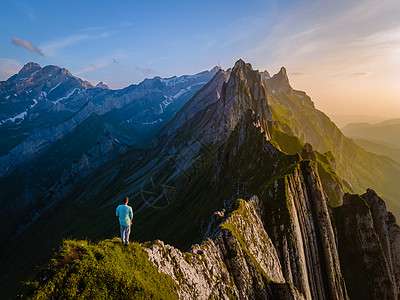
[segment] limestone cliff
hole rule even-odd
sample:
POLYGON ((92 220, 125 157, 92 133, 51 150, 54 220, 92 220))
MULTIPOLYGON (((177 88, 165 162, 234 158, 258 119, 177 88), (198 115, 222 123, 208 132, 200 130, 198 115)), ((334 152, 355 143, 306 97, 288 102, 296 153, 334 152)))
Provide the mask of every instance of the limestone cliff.
POLYGON ((340 261, 351 299, 398 299, 399 295, 398 282, 399 284, 399 251, 400 243, 399 236, 400 228, 395 222, 393 215, 387 212, 384 202, 371 189, 361 196, 345 194, 344 198, 343 205, 334 209, 334 215, 337 231, 338 245, 340 261))
MULTIPOLYGON (((150 259, 158 268, 161 272, 171 276, 180 288, 178 292, 179 297, 183 299, 208 299, 212 298, 223 299, 235 298, 240 299, 301 299, 305 298, 289 283, 285 280, 277 253, 271 240, 265 230, 256 208, 261 205, 257 197, 252 197, 250 201, 238 200, 238 207, 229 217, 224 220, 216 231, 214 239, 207 239, 202 245, 194 245, 189 252, 183 253, 177 249, 160 241, 156 241, 147 251, 150 259)), ((222 212, 217 213, 220 219, 225 217, 222 212)))

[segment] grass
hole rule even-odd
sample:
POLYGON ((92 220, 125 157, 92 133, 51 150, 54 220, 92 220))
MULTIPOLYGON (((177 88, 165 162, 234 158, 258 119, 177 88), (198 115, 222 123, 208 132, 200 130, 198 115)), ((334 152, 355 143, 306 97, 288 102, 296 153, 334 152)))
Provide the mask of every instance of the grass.
POLYGON ((366 188, 372 188, 384 198, 389 210, 393 212, 395 216, 400 217, 400 186, 397 181, 400 176, 400 165, 394 161, 385 157, 370 153, 358 146, 351 140, 345 137, 332 121, 323 113, 315 108, 310 98, 303 94, 301 99, 295 95, 280 95, 270 95, 268 100, 272 110, 274 119, 274 125, 288 134, 299 138, 301 141, 310 143, 314 149, 323 153, 331 151, 336 159, 335 173, 341 178, 346 190, 358 193, 364 192, 366 188))
POLYGON ((128 247, 123 245, 118 237, 111 240, 105 240, 95 244, 85 240, 65 240, 62 245, 60 253, 56 253, 48 265, 41 270, 37 280, 27 282, 25 287, 24 298, 33 299, 161 299, 177 299, 175 292, 178 287, 169 276, 159 273, 157 267, 150 262, 143 247, 137 243, 131 243, 128 247))

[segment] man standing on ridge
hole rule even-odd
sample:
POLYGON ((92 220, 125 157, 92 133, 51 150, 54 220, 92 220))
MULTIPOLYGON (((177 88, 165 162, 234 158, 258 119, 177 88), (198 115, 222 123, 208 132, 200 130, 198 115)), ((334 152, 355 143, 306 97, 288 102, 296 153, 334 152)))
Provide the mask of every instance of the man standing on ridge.
POLYGON ((119 205, 116 210, 116 216, 119 217, 120 228, 121 238, 122 242, 126 244, 124 245, 129 245, 129 238, 132 220, 133 218, 133 214, 132 207, 128 206, 129 199, 128 197, 124 197, 123 204, 119 205))

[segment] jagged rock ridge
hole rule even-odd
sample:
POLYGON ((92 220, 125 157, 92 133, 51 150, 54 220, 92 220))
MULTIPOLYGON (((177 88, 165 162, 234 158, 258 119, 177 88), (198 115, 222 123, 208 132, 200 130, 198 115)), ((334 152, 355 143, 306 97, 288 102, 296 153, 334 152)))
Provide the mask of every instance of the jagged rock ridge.
MULTIPOLYGON (((342 262, 347 250, 342 237, 347 231, 343 230, 335 212, 346 206, 346 196, 343 204, 336 202, 337 208, 331 208, 333 194, 326 192, 335 185, 343 193, 342 183, 336 177, 332 154, 314 152, 310 146, 280 131, 269 103, 270 96, 265 74, 261 74, 242 61, 238 61, 232 69, 227 71, 220 70, 214 78, 190 100, 162 131, 152 146, 149 157, 127 155, 116 167, 107 170, 112 176, 100 174, 101 189, 94 183, 87 182, 88 189, 99 204, 113 206, 107 198, 132 194, 136 200, 133 204, 138 213, 136 230, 141 239, 159 236, 168 243, 178 242, 180 249, 204 235, 213 238, 202 245, 194 245, 191 256, 159 241, 148 250, 149 256, 162 272, 168 275, 182 286, 178 293, 182 297, 228 297, 232 294, 240 298, 267 298, 345 299, 354 296, 364 286, 359 286, 342 262), (174 185, 176 198, 163 207, 157 198, 141 204, 140 187, 146 187, 146 176, 168 178, 163 184, 174 185), (229 214, 224 222, 214 214, 210 222, 210 215, 217 209, 217 215, 226 215, 220 211, 232 212, 229 206, 230 200, 248 194, 257 196, 259 201, 242 202, 242 211, 229 214), (292 142, 299 153, 289 155, 281 151, 289 147, 283 141, 292 142), (323 181, 320 177, 321 161, 328 168, 323 181), (204 158, 207 149, 209 155, 199 168, 190 169, 204 158), (231 275, 233 279, 219 280, 231 275), (209 269, 214 264, 218 269, 209 269)), ((385 235, 388 242, 383 253, 379 252, 379 240, 374 240, 372 249, 362 239, 359 248, 362 255, 367 255, 371 249, 377 253, 373 263, 377 269, 387 270, 398 260, 397 245, 398 227, 391 217, 384 218, 376 217, 373 222, 366 222, 368 226, 358 226, 355 235, 365 236, 374 231, 383 232, 390 227, 391 233, 385 235)), ((388 299, 395 299, 398 295, 395 276, 385 278, 371 273, 377 291, 384 291, 388 299)), ((353 222, 360 222, 357 213, 343 214, 353 222)), ((87 197, 74 193, 74 204, 87 197)), ((286 71, 281 70, 278 80, 287 81, 286 71)), ((281 92, 278 81, 276 93, 281 92)))

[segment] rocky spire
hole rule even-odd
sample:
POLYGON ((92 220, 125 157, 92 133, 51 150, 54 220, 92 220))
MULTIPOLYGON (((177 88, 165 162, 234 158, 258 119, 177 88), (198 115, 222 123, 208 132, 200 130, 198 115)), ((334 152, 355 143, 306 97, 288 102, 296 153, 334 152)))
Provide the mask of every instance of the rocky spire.
POLYGON ((269 80, 268 78, 264 79, 266 84, 269 91, 273 93, 280 93, 291 94, 293 90, 293 89, 290 84, 289 81, 285 67, 281 67, 280 71, 271 78, 269 80))

